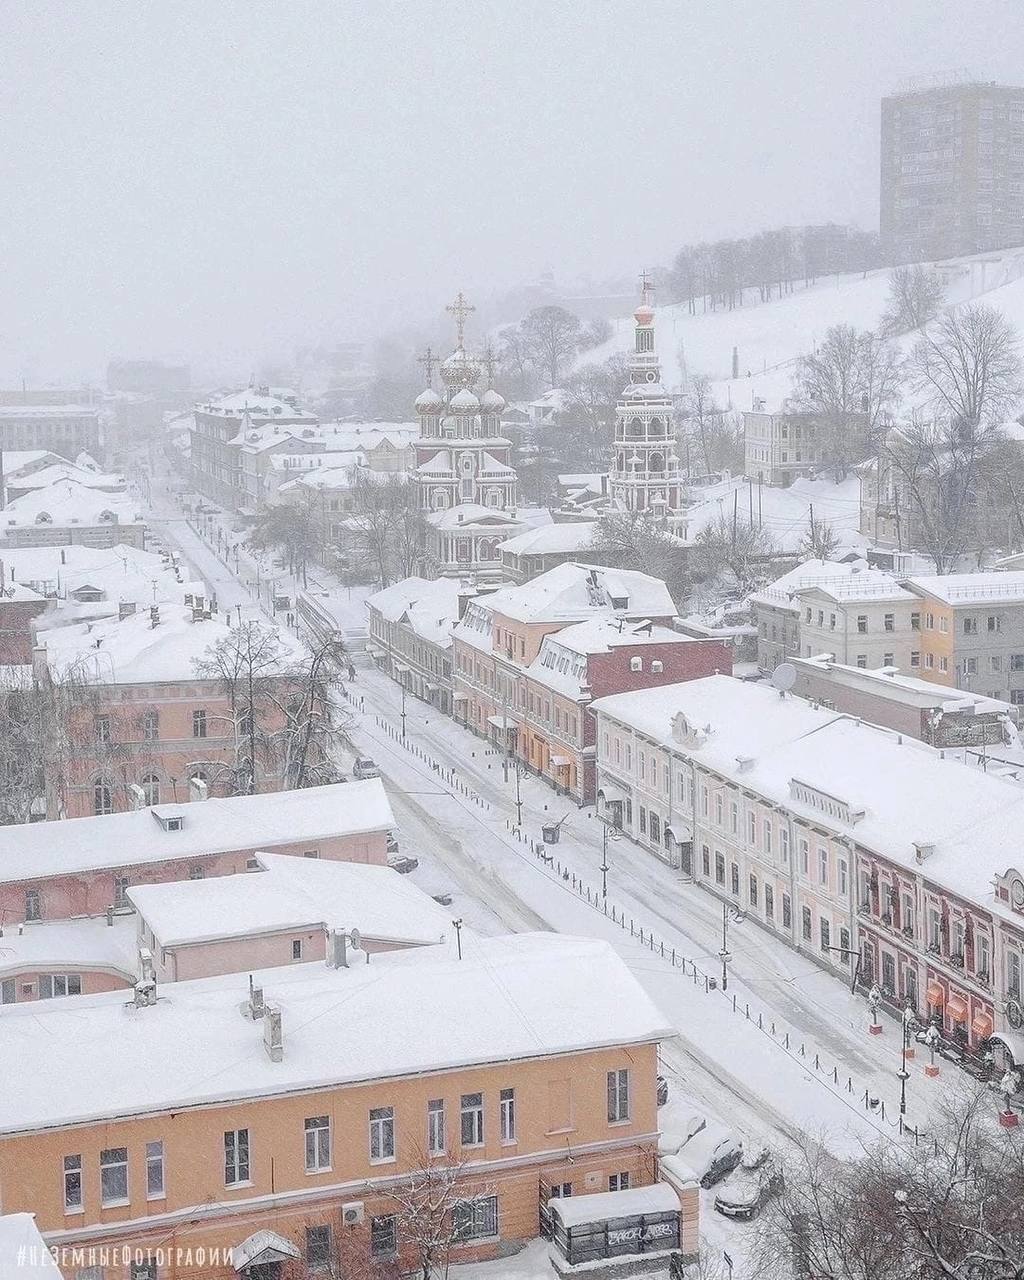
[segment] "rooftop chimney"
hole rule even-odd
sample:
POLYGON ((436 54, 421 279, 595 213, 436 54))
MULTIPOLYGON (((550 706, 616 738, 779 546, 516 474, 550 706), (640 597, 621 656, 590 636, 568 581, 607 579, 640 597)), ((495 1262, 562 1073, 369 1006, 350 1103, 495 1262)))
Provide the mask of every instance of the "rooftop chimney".
POLYGON ((266 1009, 263 1020, 263 1035, 264 1047, 271 1062, 281 1062, 283 1058, 283 1047, 282 1018, 280 1010, 272 1009, 266 1009))
POLYGON ((209 787, 207 782, 203 779, 196 776, 191 776, 188 784, 189 792, 189 797, 192 802, 204 801, 209 798, 209 787))

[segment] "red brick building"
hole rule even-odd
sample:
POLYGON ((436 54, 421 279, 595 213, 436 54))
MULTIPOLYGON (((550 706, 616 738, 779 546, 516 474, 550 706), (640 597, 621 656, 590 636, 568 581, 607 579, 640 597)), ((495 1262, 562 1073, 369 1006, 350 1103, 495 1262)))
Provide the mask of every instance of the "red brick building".
POLYGON ((44 613, 49 606, 49 601, 30 588, 16 583, 5 584, 0 568, 0 665, 12 665, 27 666, 31 664, 34 641, 32 626, 34 620, 44 613))

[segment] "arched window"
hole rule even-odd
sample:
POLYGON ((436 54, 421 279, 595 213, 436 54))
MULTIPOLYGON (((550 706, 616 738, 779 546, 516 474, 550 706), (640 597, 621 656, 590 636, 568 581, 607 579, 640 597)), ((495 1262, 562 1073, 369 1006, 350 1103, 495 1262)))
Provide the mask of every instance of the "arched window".
POLYGON ((145 741, 157 741, 159 738, 159 713, 154 710, 148 710, 144 713, 142 726, 143 730, 143 737, 145 741))
POLYGON ((144 802, 146 806, 152 806, 160 804, 160 782, 158 777, 154 774, 149 774, 141 779, 141 785, 144 795, 144 802))
POLYGON ((643 435, 643 422, 638 418, 633 418, 628 422, 626 435, 629 437, 638 437, 643 435))
POLYGON ((99 815, 105 815, 113 812, 112 796, 111 787, 105 779, 100 778, 95 781, 93 789, 94 797, 94 814, 99 815))
POLYGON ((660 452, 652 452, 649 456, 649 470, 654 473, 659 473, 664 471, 664 455, 660 452))

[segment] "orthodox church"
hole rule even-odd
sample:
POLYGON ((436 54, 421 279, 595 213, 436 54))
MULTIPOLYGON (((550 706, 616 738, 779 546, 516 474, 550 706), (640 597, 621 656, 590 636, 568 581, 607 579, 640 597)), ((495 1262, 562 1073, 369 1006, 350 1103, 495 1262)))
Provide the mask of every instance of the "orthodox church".
POLYGON ((644 515, 665 523, 682 513, 682 487, 672 416, 672 401, 661 382, 661 367, 655 350, 654 313, 649 300, 652 286, 645 272, 642 278, 642 300, 635 312, 635 344, 629 360, 629 382, 617 401, 614 446, 609 481, 612 506, 622 511, 644 515))
POLYGON ((511 463, 512 442, 501 433, 505 399, 490 386, 490 371, 464 348, 465 317, 474 309, 461 294, 447 310, 456 317, 457 347, 440 365, 441 393, 434 390, 432 382, 434 359, 429 349, 421 361, 426 366, 428 385, 414 403, 422 433, 413 446, 415 461, 412 477, 427 524, 423 571, 429 576, 455 576, 498 577, 501 573, 500 543, 523 531, 526 525, 516 517, 517 474, 511 463))

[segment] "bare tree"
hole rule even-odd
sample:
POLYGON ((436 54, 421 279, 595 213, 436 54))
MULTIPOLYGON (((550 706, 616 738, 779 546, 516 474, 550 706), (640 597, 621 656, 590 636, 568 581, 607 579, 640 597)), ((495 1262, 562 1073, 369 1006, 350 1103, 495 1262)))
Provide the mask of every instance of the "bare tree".
POLYGON ((452 1248, 467 1238, 475 1203, 488 1193, 477 1185, 469 1195, 465 1188, 464 1165, 440 1159, 424 1158, 420 1167, 389 1192, 396 1208, 398 1246, 404 1262, 415 1264, 421 1280, 431 1280, 436 1274, 447 1273, 452 1248))
POLYGON ((554 388, 560 385, 562 375, 569 362, 579 349, 581 326, 578 317, 560 306, 545 306, 532 310, 522 321, 520 328, 533 361, 546 380, 549 387, 554 388))
POLYGON ((725 587, 734 588, 745 594, 764 581, 776 575, 775 565, 778 551, 773 538, 767 530, 756 525, 739 519, 731 520, 723 513, 717 519, 700 530, 695 540, 693 555, 694 574, 705 581, 720 580, 725 587))
POLYGON ((305 587, 307 568, 310 560, 315 558, 321 550, 320 528, 317 521, 312 495, 306 494, 296 503, 268 505, 262 512, 249 537, 249 544, 259 552, 275 547, 284 552, 290 572, 300 575, 305 587))
POLYGON ((836 1160, 808 1141, 784 1170, 784 1192, 767 1206, 758 1223, 749 1260, 753 1273, 771 1280, 795 1275, 823 1280, 905 1280, 909 1277, 946 1277, 950 1280, 1022 1280, 1024 1276, 1024 1139, 996 1128, 991 1119, 992 1096, 982 1090, 972 1098, 954 1097, 933 1132, 918 1145, 902 1146, 887 1141, 850 1160, 836 1160))
POLYGON ((847 324, 829 328, 818 351, 800 359, 794 379, 794 398, 798 406, 815 417, 824 460, 832 467, 837 479, 842 479, 851 465, 868 456, 873 428, 894 401, 899 389, 898 363, 893 349, 869 332, 859 332, 847 324))
POLYGON ((801 553, 812 558, 824 561, 830 560, 838 549, 840 542, 839 536, 831 524, 819 517, 815 517, 812 506, 810 510, 807 528, 801 542, 801 553))
POLYGON ((600 520, 592 542, 593 549, 599 559, 622 568, 634 569, 664 581, 673 599, 680 602, 684 597, 689 584, 685 547, 678 538, 654 524, 649 517, 640 513, 612 512, 600 520))
POLYGON ((979 445, 986 429, 1000 423, 1017 410, 1024 394, 1018 333, 1003 314, 990 306, 973 303, 943 315, 920 336, 909 357, 907 369, 913 386, 925 399, 935 420, 949 424, 953 432, 962 437, 974 437, 979 445))
POLYGON ((370 576, 384 587, 413 573, 422 552, 425 527, 424 517, 418 506, 418 489, 406 477, 390 473, 381 475, 360 467, 354 471, 352 488, 353 512, 346 522, 351 549, 365 558, 372 572, 370 576))
POLYGON ((879 324, 880 332, 888 338, 922 328, 938 313, 944 301, 945 287, 941 277, 932 269, 920 264, 893 268, 889 275, 890 294, 879 324))

